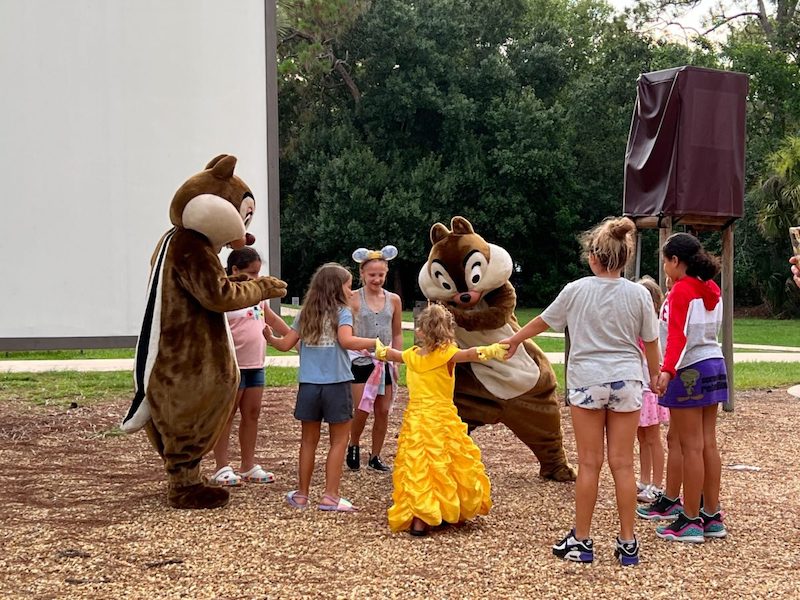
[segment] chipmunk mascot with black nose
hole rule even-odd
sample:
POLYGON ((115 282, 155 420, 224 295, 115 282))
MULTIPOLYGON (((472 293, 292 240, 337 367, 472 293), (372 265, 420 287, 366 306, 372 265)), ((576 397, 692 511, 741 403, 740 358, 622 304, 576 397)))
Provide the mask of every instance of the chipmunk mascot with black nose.
MULTIPOLYGON (((485 424, 504 423, 532 450, 540 462, 540 476, 558 481, 573 481, 576 473, 567 461, 563 446, 559 404, 556 394, 556 378, 551 365, 541 349, 529 339, 524 344, 525 352, 517 352, 510 360, 457 364, 454 400, 460 416, 472 429, 485 424)), ((520 328, 515 315, 516 293, 509 280, 513 264, 509 253, 499 246, 487 243, 474 229, 467 219, 457 216, 451 219, 451 229, 438 222, 431 228, 430 237, 433 244, 428 260, 419 273, 419 286, 426 297, 446 305, 455 317, 457 343, 462 347, 492 344, 510 336, 520 328)))
POLYGON ((174 227, 162 237, 151 260, 151 271, 144 321, 137 344, 135 364, 135 397, 122 425, 123 431, 132 432, 144 427, 151 442, 163 459, 169 480, 168 499, 170 506, 183 509, 216 508, 228 503, 229 491, 201 482, 199 467, 200 460, 214 445, 232 411, 239 382, 239 371, 225 312, 255 305, 262 300, 286 295, 286 283, 273 277, 262 277, 252 280, 234 280, 227 277, 218 255, 224 245, 239 249, 255 239, 246 230, 253 217, 255 202, 250 189, 234 172, 236 157, 222 154, 212 160, 203 171, 190 178, 177 190, 170 207, 170 219, 174 227))

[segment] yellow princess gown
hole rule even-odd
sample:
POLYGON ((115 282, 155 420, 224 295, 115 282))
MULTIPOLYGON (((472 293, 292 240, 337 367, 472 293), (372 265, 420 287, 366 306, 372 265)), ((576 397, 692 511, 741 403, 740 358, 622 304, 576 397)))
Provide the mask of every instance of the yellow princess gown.
POLYGON ((458 349, 454 344, 425 355, 420 355, 417 345, 403 352, 409 397, 398 439, 398 447, 393 470, 393 504, 388 510, 389 527, 395 532, 408 529, 415 515, 432 527, 444 522, 456 523, 487 514, 492 505, 490 497, 490 483, 481 460, 481 453, 467 433, 467 425, 460 419, 453 403, 454 375, 448 363, 458 349))

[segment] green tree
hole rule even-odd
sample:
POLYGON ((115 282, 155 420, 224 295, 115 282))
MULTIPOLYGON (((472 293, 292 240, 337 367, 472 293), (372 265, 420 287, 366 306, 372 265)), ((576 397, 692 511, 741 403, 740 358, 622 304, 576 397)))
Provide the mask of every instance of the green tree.
POLYGON ((758 206, 758 225, 768 240, 785 240, 789 227, 800 225, 800 136, 788 136, 779 148, 767 158, 768 176, 760 182, 752 195, 758 206))

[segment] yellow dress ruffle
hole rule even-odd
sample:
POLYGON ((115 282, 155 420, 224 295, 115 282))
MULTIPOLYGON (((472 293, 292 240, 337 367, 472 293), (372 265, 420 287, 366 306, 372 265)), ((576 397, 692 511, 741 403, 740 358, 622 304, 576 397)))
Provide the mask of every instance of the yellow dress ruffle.
POLYGON ((393 471, 393 505, 387 510, 390 529, 395 532, 408 529, 415 515, 433 527, 445 522, 456 523, 487 514, 492 505, 490 497, 490 483, 481 460, 481 453, 467 433, 467 426, 459 417, 453 402, 454 376, 447 363, 458 350, 455 345, 421 356, 416 346, 404 351, 403 356, 407 369, 407 381, 409 397, 398 439, 398 448, 393 471))

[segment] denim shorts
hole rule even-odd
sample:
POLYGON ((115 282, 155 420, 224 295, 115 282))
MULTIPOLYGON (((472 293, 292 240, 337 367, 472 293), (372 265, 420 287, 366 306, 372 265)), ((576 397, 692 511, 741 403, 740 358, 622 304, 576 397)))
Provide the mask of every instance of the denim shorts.
POLYGON ((352 419, 353 409, 353 404, 351 392, 351 382, 346 382, 325 384, 299 383, 294 416, 297 420, 318 422, 325 421, 330 424, 346 422, 352 419))
POLYGON ((586 387, 574 388, 569 388, 566 405, 593 410, 605 409, 615 412, 625 413, 639 411, 642 406, 643 385, 641 381, 627 380, 594 385, 586 387))
POLYGON ((264 387, 265 383, 265 372, 264 368, 253 368, 249 369, 240 369, 240 382, 239 389, 242 389, 256 387, 264 387))

